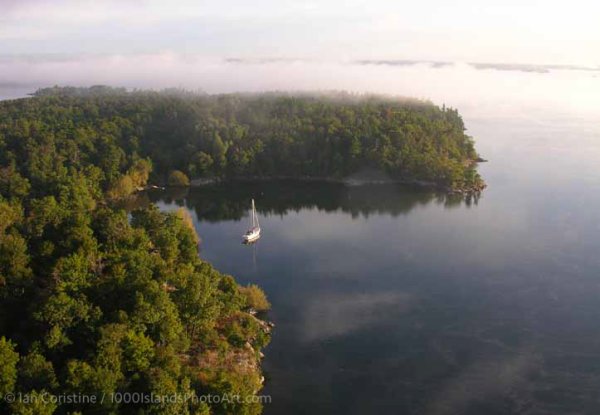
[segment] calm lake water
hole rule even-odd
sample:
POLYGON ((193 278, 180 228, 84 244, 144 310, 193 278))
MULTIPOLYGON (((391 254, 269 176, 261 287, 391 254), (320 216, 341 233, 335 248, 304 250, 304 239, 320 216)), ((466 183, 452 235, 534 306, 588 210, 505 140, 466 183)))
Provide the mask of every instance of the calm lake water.
POLYGON ((190 210, 202 239, 201 256, 244 284, 256 283, 265 288, 273 307, 268 317, 277 325, 264 362, 267 381, 264 393, 272 396, 273 402, 264 409, 266 414, 330 413, 335 414, 567 414, 600 413, 600 131, 598 122, 570 117, 539 120, 521 117, 501 120, 475 119, 466 121, 482 155, 490 160, 479 168, 489 186, 478 200, 464 200, 400 186, 345 187, 340 185, 289 182, 219 185, 176 193, 158 193, 149 195, 165 211, 183 206, 190 210), (264 235, 256 245, 241 245, 251 198, 255 197, 264 235))

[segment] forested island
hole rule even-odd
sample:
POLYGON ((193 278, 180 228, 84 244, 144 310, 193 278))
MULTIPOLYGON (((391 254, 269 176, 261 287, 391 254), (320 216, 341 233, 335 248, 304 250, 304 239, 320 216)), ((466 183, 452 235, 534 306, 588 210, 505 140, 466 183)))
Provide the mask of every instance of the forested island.
MULTIPOLYGON (((477 153, 457 111, 418 101, 344 94, 314 95, 266 94, 203 95, 176 91, 154 92, 95 87, 43 89, 30 98, 0 102, 0 371, 0 396, 22 393, 31 396, 65 393, 110 397, 117 393, 139 393, 166 396, 216 395, 255 396, 261 387, 260 351, 269 341, 270 325, 254 315, 270 306, 263 293, 257 286, 240 287, 231 276, 221 274, 198 256, 198 237, 186 212, 162 213, 154 206, 128 212, 115 202, 151 184, 189 185, 190 181, 198 182, 231 179, 286 178, 343 180, 366 169, 381 172, 392 180, 433 184, 448 190, 477 193, 484 185, 476 170, 477 153)), ((26 414, 126 413, 155 414, 261 413, 261 403, 251 400, 211 402, 195 400, 123 403, 107 398, 101 402, 60 405, 40 399, 32 403, 1 401, 1 413, 26 414)))
POLYGON ((115 196, 131 192, 138 184, 136 171, 117 182, 120 170, 128 167, 135 170, 133 156, 151 162, 153 183, 183 185, 226 179, 292 178, 342 181, 347 178, 369 181, 376 171, 375 179, 430 185, 450 191, 475 192, 482 190, 485 185, 476 170, 477 155, 472 138, 465 134, 464 122, 456 110, 417 100, 343 93, 301 94, 280 93, 209 95, 173 90, 160 92, 134 91, 104 87, 87 88, 50 88, 37 91, 34 98, 6 103, 2 112, 13 118, 23 118, 45 130, 69 135, 75 142, 88 145, 87 151, 99 161, 115 196))

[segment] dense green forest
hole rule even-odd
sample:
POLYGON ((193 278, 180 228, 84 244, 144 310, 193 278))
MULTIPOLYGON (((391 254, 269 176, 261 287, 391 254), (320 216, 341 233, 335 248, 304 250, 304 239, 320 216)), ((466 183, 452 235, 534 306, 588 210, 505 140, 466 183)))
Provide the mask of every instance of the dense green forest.
POLYGON ((0 399, 0 413, 42 415, 53 414, 198 414, 219 413, 260 414, 262 404, 253 398, 261 388, 260 351, 269 341, 270 325, 256 318, 251 310, 265 310, 269 305, 258 286, 239 287, 231 276, 221 274, 198 256, 198 237, 186 212, 160 213, 155 206, 128 212, 111 203, 123 186, 145 186, 153 163, 139 154, 144 120, 161 99, 113 96, 88 98, 41 97, 0 103, 0 399), (71 396, 70 403, 60 404, 54 401, 64 395, 71 396), (218 402, 208 396, 220 396, 218 402))
POLYGON ((148 158, 153 164, 153 181, 157 183, 186 184, 185 178, 169 177, 173 170, 190 178, 293 177, 343 178, 367 168, 385 172, 391 179, 434 183, 448 189, 480 190, 484 184, 476 171, 474 161, 478 158, 472 139, 466 135, 463 121, 456 110, 414 100, 335 93, 315 95, 306 94, 208 95, 186 93, 182 91, 134 92, 104 87, 90 88, 51 88, 38 91, 35 98, 4 103, 0 109, 0 121, 8 137, 25 136, 41 145, 38 135, 44 137, 43 144, 50 146, 70 146, 70 151, 101 167, 106 180, 117 194, 129 191, 137 185, 136 174, 118 180, 119 173, 128 168, 135 170, 139 158, 148 158))
POLYGON ((258 286, 239 287, 232 277, 221 274, 198 257, 198 238, 186 213, 162 213, 152 206, 128 212, 115 202, 150 183, 184 185, 197 178, 286 177, 342 178, 366 168, 377 169, 396 179, 429 181, 448 188, 478 190, 483 185, 473 165, 477 155, 457 111, 422 102, 343 94, 323 95, 201 95, 178 91, 148 92, 96 87, 92 88, 53 88, 40 90, 31 98, 0 102, 0 384, 0 396, 23 393, 38 398, 30 402, 1 400, 0 412, 17 414, 118 413, 155 414, 260 413, 262 404, 244 398, 255 396, 261 387, 260 350, 269 341, 270 326, 254 316, 250 309, 268 309, 268 303, 258 286), (192 399, 169 402, 116 402, 114 393, 152 393, 156 396, 229 395, 243 397, 216 403, 192 399), (60 405, 40 397, 67 393, 106 398, 99 403, 79 402, 60 405))

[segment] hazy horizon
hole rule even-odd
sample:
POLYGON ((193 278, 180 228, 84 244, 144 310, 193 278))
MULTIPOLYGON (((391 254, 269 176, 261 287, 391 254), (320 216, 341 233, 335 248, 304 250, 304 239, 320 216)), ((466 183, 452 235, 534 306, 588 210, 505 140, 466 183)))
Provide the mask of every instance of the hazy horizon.
POLYGON ((167 54, 159 55, 90 57, 79 60, 0 60, 0 99, 20 98, 40 87, 58 86, 88 86, 100 84, 119 87, 149 89, 179 88, 214 93, 276 91, 308 91, 343 90, 351 92, 384 94, 422 99, 458 108, 462 113, 474 116, 504 116, 518 114, 528 111, 528 117, 540 112, 597 115, 600 107, 600 71, 572 68, 516 67, 484 68, 466 63, 441 64, 433 62, 390 62, 278 60, 230 60, 167 54))
POLYGON ((600 13, 600 5, 579 0, 568 2, 553 1, 487 2, 484 6, 473 0, 462 0, 448 4, 440 0, 429 0, 408 6, 377 0, 303 2, 263 0, 249 4, 239 0, 217 2, 180 1, 168 5, 155 0, 113 1, 102 2, 65 0, 0 0, 3 10, 0 20, 0 99, 22 97, 38 88, 56 85, 88 86, 96 84, 148 89, 181 88, 211 93, 284 90, 341 90, 389 94, 425 99, 471 111, 489 108, 499 112, 517 107, 535 110, 541 106, 550 110, 594 113, 600 106, 600 29, 595 18, 600 13))

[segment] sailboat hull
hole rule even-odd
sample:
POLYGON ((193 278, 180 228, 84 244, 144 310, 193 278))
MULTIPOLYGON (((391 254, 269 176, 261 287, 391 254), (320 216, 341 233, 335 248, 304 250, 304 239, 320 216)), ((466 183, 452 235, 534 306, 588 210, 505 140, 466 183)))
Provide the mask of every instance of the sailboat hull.
POLYGON ((249 231, 245 234, 243 236, 243 240, 246 242, 251 242, 256 240, 260 238, 261 234, 261 232, 260 228, 256 229, 253 229, 249 231))

